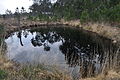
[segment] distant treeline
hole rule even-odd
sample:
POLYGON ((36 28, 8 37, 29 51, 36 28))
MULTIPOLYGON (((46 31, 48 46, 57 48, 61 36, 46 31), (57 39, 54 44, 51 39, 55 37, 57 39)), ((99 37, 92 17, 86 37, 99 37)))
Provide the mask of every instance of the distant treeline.
MULTIPOLYGON (((30 9, 32 13, 37 14, 39 15, 33 19, 37 19, 48 20, 48 19, 57 20, 63 19, 67 20, 80 19, 82 23, 83 22, 94 21, 99 21, 97 22, 101 21, 104 22, 102 21, 116 22, 120 22, 120 0, 58 0, 54 3, 50 3, 52 2, 49 0, 33 0, 33 2, 34 2, 32 6, 30 6, 30 9)), ((34 17, 31 17, 29 18, 33 18, 34 17)))

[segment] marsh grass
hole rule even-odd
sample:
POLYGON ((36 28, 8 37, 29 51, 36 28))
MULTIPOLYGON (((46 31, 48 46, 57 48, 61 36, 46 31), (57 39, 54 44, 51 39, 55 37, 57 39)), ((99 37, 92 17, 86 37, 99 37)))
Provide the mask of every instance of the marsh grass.
POLYGON ((54 66, 48 66, 43 64, 35 65, 34 66, 27 64, 29 65, 24 65, 24 66, 19 64, 18 62, 18 64, 12 61, 8 60, 4 57, 4 54, 6 49, 6 45, 4 41, 5 37, 5 31, 3 26, 1 24, 0 26, 0 37, 1 35, 0 40, 0 80, 71 80, 71 77, 67 74, 64 73, 64 71, 61 71, 54 66))
POLYGON ((102 65, 100 74, 97 75, 93 77, 86 78, 82 79, 84 78, 80 79, 81 80, 120 80, 120 57, 119 59, 120 53, 120 45, 117 50, 116 49, 115 53, 112 54, 116 54, 114 56, 110 56, 108 52, 106 52, 104 56, 106 56, 106 59, 105 59, 103 64, 102 65))
POLYGON ((4 38, 2 35, 1 39, 2 38, 0 42, 1 42, 0 45, 0 80, 72 80, 72 79, 69 75, 64 73, 64 71, 60 71, 60 70, 56 68, 58 67, 52 66, 48 66, 43 64, 35 65, 33 66, 29 64, 27 65, 21 65, 18 63, 12 62, 14 61, 7 60, 4 56, 5 51, 4 48, 5 48, 4 45, 5 47, 4 38))
POLYGON ((120 73, 117 73, 117 72, 113 70, 109 70, 107 75, 103 74, 101 74, 95 77, 83 79, 79 79, 82 80, 120 80, 120 73))
POLYGON ((18 62, 18 64, 12 61, 6 60, 2 54, 0 54, 0 80, 72 80, 71 76, 68 76, 70 75, 64 73, 64 71, 60 71, 57 67, 53 66, 49 66, 42 64, 32 66, 34 65, 31 65, 27 64, 29 65, 20 65, 18 62))
POLYGON ((42 65, 32 66, 28 65, 30 66, 24 66, 23 68, 23 66, 19 68, 13 68, 6 70, 8 72, 4 75, 7 76, 3 79, 8 80, 71 80, 71 77, 66 74, 64 74, 64 73, 60 71, 55 69, 54 67, 50 68, 48 67, 47 69, 46 66, 42 65))
MULTIPOLYGON (((4 53, 5 53, 3 48, 5 48, 5 44, 4 41, 5 37, 5 33, 4 28, 2 28, 0 27, 1 28, 0 31, 1 35, 0 40, 0 80, 72 80, 72 77, 68 74, 65 73, 65 71, 59 70, 60 69, 54 66, 50 66, 42 64, 31 66, 33 65, 26 65, 24 66, 16 63, 12 61, 6 60, 4 57, 4 53), (4 35, 1 34, 3 33, 4 35)), ((89 64, 90 68, 89 66, 88 77, 92 77, 90 78, 86 78, 82 79, 82 78, 79 80, 120 80, 120 64, 119 60, 120 61, 119 57, 120 53, 120 46, 117 51, 114 53, 112 53, 116 55, 111 57, 113 58, 108 58, 110 57, 108 52, 106 52, 104 56, 106 56, 106 60, 105 58, 104 63, 102 66, 101 70, 101 74, 93 76, 91 75, 93 70, 91 69, 93 69, 91 64, 89 64), (107 59, 111 59, 112 62, 114 62, 114 64, 109 64, 109 60, 107 59), (108 64, 110 65, 107 65, 108 64)), ((84 68, 82 72, 84 73, 84 68)))

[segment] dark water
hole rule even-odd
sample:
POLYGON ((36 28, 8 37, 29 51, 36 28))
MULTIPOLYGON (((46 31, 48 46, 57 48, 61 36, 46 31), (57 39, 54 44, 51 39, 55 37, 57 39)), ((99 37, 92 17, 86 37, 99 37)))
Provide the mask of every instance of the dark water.
POLYGON ((7 58, 14 61, 24 64, 28 63, 31 64, 38 64, 43 63, 49 65, 56 65, 65 70, 69 72, 72 76, 77 78, 78 76, 81 77, 86 77, 93 76, 96 74, 100 73, 104 66, 109 67, 114 64, 114 59, 116 55, 116 53, 115 55, 117 48, 113 45, 111 40, 101 37, 97 35, 96 34, 81 30, 69 28, 62 27, 62 28, 59 27, 55 28, 51 28, 47 27, 49 28, 38 28, 28 29, 17 32, 12 33, 10 37, 6 38, 5 42, 7 43, 7 58))

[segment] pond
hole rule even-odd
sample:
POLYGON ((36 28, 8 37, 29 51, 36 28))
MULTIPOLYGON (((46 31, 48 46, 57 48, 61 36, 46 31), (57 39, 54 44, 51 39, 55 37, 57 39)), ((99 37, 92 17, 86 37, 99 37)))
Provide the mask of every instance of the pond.
POLYGON ((17 31, 13 33, 8 37, 7 36, 5 40, 7 47, 7 51, 6 55, 8 59, 18 62, 22 64, 40 64, 42 63, 48 65, 55 65, 60 67, 60 69, 63 69, 69 72, 74 78, 81 77, 86 77, 93 76, 101 72, 104 66, 110 67, 110 66, 114 64, 114 59, 116 59, 117 58, 115 53, 117 48, 116 47, 112 42, 111 40, 99 36, 94 33, 93 33, 79 29, 66 27, 61 26, 63 27, 44 27, 38 28, 24 29, 20 31, 17 31))

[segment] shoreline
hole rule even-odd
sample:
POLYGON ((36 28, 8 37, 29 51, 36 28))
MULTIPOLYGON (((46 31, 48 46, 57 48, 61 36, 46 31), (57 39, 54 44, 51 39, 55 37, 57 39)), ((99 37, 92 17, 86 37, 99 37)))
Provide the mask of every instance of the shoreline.
MULTIPOLYGON (((26 28, 37 27, 41 26, 45 27, 46 26, 50 26, 51 24, 51 26, 55 25, 53 26, 58 25, 64 25, 71 26, 71 28, 76 28, 80 29, 80 28, 84 30, 90 31, 91 32, 96 33, 101 36, 105 37, 109 39, 109 38, 113 38, 113 36, 111 35, 113 33, 112 31, 111 34, 110 33, 111 36, 104 35, 101 33, 103 33, 102 30, 104 29, 107 30, 108 32, 112 29, 115 28, 116 30, 116 31, 120 31, 120 27, 119 29, 115 27, 108 29, 107 27, 107 29, 104 27, 106 27, 104 24, 103 27, 104 28, 98 28, 101 26, 102 26, 101 24, 86 24, 82 25, 76 21, 75 22, 71 21, 73 22, 49 22, 51 23, 43 22, 34 22, 30 21, 30 22, 21 23, 22 26, 19 28, 24 28, 22 29, 26 28), (91 29, 93 28, 97 28, 98 29, 91 29), (97 31, 99 32, 96 32, 97 31)), ((17 64, 8 61, 5 62, 5 64, 3 60, 3 66, 1 66, 3 70, 5 69, 13 73, 9 74, 8 77, 9 77, 11 76, 11 78, 11 79, 15 77, 13 76, 12 76, 10 75, 13 74, 11 75, 15 74, 14 75, 18 76, 18 78, 22 78, 21 77, 21 76, 19 77, 19 73, 20 74, 29 73, 26 75, 29 75, 31 71, 26 72, 24 70, 24 73, 20 72, 25 69, 23 68, 25 67, 19 67, 22 68, 18 70, 16 68, 16 66, 14 69, 14 64, 16 65, 17 64), (14 73, 12 72, 14 71, 16 70, 17 70, 17 71, 14 73)), ((117 74, 117 72, 113 70, 114 71, 109 70, 111 71, 107 72, 109 74, 105 75, 99 74, 98 76, 89 78, 81 79, 82 80, 101 80, 101 78, 104 79, 113 79, 111 78, 119 79, 120 77, 118 72, 117 74), (113 73, 115 74, 112 74, 113 73)), ((19 26, 13 25, 6 25, 5 27, 9 33, 9 31, 19 30, 18 27, 19 26)), ((38 69, 41 76, 42 75, 43 77, 43 74, 46 78, 46 73, 48 77, 49 75, 50 77, 52 73, 52 77, 56 77, 56 75, 53 75, 55 74, 51 72, 51 74, 47 73, 48 72, 45 70, 42 71, 41 69, 38 69)), ((58 75, 61 76, 56 78, 58 79, 61 78, 59 79, 64 78, 66 80, 73 80, 70 78, 72 77, 68 75, 61 77, 62 75, 58 75)), ((117 35, 119 38, 120 36, 120 35, 119 35, 115 32, 115 34, 113 35, 117 35)), ((37 70, 36 66, 35 68, 32 68, 33 71, 34 69, 37 70)), ((31 66, 30 68, 26 67, 25 68, 28 69, 26 68, 31 69, 31 66)), ((120 40, 118 37, 118 42, 120 40)), ((117 36, 116 38, 115 41, 117 38, 117 36)))
MULTIPOLYGON (((20 23, 21 27, 20 25, 20 29, 23 28, 40 27, 38 26, 54 26, 59 25, 57 26, 61 25, 65 25, 73 27, 78 28, 89 31, 95 33, 97 33, 99 35, 112 40, 114 44, 115 43, 120 43, 120 28, 118 27, 113 27, 110 25, 102 23, 91 23, 81 24, 79 20, 66 21, 62 20, 58 22, 54 22, 40 21, 34 21, 26 20, 22 20, 20 23)), ((0 24, 2 21, 2 23, 5 27, 7 32, 14 31, 14 30, 18 30, 19 28, 17 24, 16 20, 12 19, 14 20, 1 21, 0 24)))
POLYGON ((68 21, 62 24, 68 24, 70 26, 74 26, 78 28, 83 28, 81 29, 86 30, 97 34, 104 37, 112 40, 114 44, 115 43, 120 43, 120 28, 119 27, 115 27, 114 25, 114 27, 110 25, 102 23, 91 23, 81 24, 79 20, 75 20, 77 21, 68 21))

